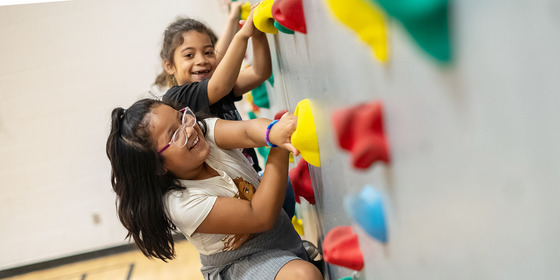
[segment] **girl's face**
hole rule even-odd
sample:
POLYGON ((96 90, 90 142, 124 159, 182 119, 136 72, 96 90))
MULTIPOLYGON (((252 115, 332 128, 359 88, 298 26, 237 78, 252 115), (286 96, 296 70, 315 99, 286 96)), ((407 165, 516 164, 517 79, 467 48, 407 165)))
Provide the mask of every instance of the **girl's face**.
POLYGON ((167 61, 164 62, 164 66, 168 74, 173 75, 179 85, 195 82, 199 82, 204 79, 209 79, 212 75, 217 65, 217 61, 213 45, 208 34, 199 32, 193 30, 182 34, 184 42, 174 50, 174 65, 167 61))
MULTIPOLYGON (((185 146, 180 148, 175 144, 171 144, 168 148, 161 152, 166 170, 181 179, 196 179, 204 169, 203 164, 210 152, 210 147, 197 123, 194 127, 186 127, 187 138, 187 142, 185 146)), ((151 112, 150 128, 151 135, 158 151, 164 147, 170 142, 175 131, 182 127, 181 119, 183 114, 180 112, 166 105, 161 105, 155 107, 151 112)))

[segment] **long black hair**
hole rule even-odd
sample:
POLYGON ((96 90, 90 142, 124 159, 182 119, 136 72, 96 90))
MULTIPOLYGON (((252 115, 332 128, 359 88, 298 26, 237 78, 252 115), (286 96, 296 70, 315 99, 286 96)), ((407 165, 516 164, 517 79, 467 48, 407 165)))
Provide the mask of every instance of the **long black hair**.
POLYGON ((157 152, 149 130, 153 109, 162 105, 176 106, 152 99, 143 99, 136 102, 128 109, 118 108, 113 109, 112 114, 111 130, 107 142, 106 151, 112 167, 111 178, 111 184, 117 196, 117 211, 120 221, 128 231, 126 238, 132 238, 144 255, 149 258, 155 257, 164 261, 173 259, 175 255, 173 238, 172 234, 176 228, 166 214, 163 198, 164 194, 171 190, 184 189, 174 175, 165 171, 163 158, 157 152))

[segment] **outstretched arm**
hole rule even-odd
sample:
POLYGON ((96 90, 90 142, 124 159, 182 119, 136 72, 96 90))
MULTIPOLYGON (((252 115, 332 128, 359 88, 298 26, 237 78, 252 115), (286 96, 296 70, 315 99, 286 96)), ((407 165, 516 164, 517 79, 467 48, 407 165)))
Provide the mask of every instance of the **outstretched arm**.
MULTIPOLYGON (((268 126, 272 121, 264 118, 258 118, 253 120, 239 121, 217 120, 214 132, 215 141, 218 146, 223 149, 246 148, 250 148, 266 146, 265 135, 268 126)), ((290 138, 297 126, 297 117, 286 112, 280 119, 278 123, 274 124, 271 128, 269 135, 270 142, 286 150, 298 155, 299 151, 292 146, 290 138)))
POLYGON ((216 55, 217 60, 218 64, 224 56, 238 29, 240 10, 241 7, 244 2, 236 1, 232 1, 228 3, 229 7, 229 12, 227 20, 223 30, 215 45, 216 55))
POLYGON ((249 38, 254 34, 256 29, 253 24, 252 15, 252 11, 251 13, 240 31, 235 34, 231 43, 223 58, 216 68, 208 83, 208 96, 210 105, 215 103, 230 93, 234 86, 239 75, 240 68, 245 54, 249 38))
POLYGON ((267 38, 265 33, 259 31, 259 32, 252 37, 253 55, 253 64, 240 73, 235 84, 234 91, 235 95, 239 96, 257 87, 269 78, 272 74, 271 57, 267 38))

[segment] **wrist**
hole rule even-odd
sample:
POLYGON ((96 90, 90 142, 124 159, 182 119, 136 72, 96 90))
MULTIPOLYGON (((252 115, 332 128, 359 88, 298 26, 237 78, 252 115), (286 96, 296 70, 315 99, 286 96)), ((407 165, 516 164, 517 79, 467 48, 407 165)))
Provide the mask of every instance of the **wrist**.
POLYGON ((242 31, 238 32, 234 35, 234 39, 243 40, 248 41, 248 40, 251 36, 244 35, 242 31))
POLYGON ((271 144, 270 138, 270 134, 272 127, 280 120, 274 120, 268 125, 265 134, 265 141, 269 147, 275 148, 278 147, 278 146, 272 143, 271 144))

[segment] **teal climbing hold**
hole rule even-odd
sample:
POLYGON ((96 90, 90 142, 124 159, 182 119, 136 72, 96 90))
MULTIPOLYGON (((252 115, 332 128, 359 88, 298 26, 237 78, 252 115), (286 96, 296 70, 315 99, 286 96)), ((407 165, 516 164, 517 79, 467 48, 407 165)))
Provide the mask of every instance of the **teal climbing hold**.
POLYGON ((280 31, 287 34, 294 34, 295 32, 282 25, 277 21, 275 21, 274 24, 275 27, 280 31))
POLYGON ((269 99, 268 100, 268 95, 265 83, 262 83, 251 91, 253 98, 253 103, 257 106, 261 108, 270 108, 269 99))
POLYGON ((272 85, 270 86, 274 86, 274 76, 272 73, 271 75, 268 79, 268 82, 272 85))
POLYGON ((423 50, 436 59, 442 62, 449 62, 452 58, 452 48, 449 31, 448 19, 448 6, 449 0, 369 0, 380 6, 391 16, 401 22, 412 37, 423 50))
POLYGON ((358 223, 364 230, 367 233, 374 238, 383 243, 387 243, 387 233, 384 208, 382 195, 370 185, 366 185, 358 195, 349 195, 344 198, 344 207, 348 215, 358 223))
MULTIPOLYGON (((266 88, 265 82, 264 82, 251 91, 253 99, 253 103, 257 106, 261 108, 270 108, 270 106, 267 89, 266 88)), ((271 75, 268 80, 272 87, 274 84, 274 77, 275 76, 271 75)))

